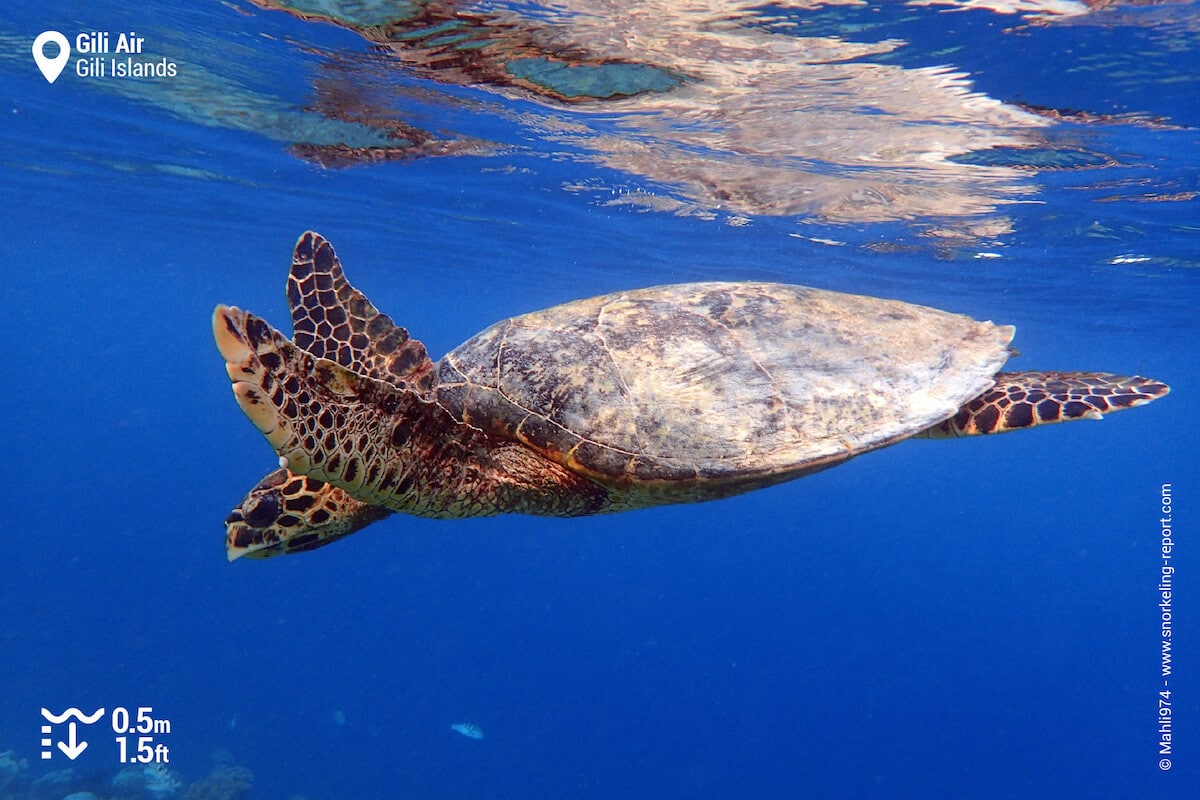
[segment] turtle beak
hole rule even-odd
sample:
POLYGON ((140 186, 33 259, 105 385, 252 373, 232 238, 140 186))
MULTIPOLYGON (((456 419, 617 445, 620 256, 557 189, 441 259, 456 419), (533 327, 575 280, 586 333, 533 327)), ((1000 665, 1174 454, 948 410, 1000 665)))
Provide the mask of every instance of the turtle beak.
POLYGON ((280 554, 283 552, 278 541, 270 542, 265 534, 263 528, 252 526, 245 518, 240 508, 232 510, 225 520, 226 532, 226 553, 228 561, 232 562, 243 557, 254 559, 261 559, 280 554))

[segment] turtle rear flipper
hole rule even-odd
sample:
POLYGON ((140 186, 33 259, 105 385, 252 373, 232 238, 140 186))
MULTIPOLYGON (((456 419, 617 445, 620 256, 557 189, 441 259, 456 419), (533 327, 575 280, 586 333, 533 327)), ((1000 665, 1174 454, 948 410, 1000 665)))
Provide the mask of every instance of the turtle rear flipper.
POLYGON ((963 406, 955 415, 917 435, 922 438, 945 438, 998 433, 1077 419, 1101 419, 1105 414, 1146 404, 1169 393, 1169 387, 1161 382, 1139 376, 1130 377, 1098 372, 1022 372, 997 374, 995 386, 963 406))

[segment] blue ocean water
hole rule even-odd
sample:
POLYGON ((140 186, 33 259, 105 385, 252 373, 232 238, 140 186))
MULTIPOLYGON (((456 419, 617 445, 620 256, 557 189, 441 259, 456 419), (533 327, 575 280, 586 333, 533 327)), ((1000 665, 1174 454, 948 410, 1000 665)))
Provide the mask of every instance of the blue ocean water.
POLYGON ((1197 791, 1194 577, 1200 276, 1200 6, 1055 2, 831 3, 289 3, 239 1, 132 6, 108 1, 13 8, 0 23, 0 161, 7 201, 0 219, 0 327, 11 356, 4 374, 6 556, 0 579, 0 798, 147 795, 111 783, 121 769, 111 709, 152 707, 180 797, 333 798, 1185 797, 1197 791), (907 442, 794 483, 719 502, 568 521, 510 516, 452 522, 393 517, 326 549, 267 561, 225 562, 222 519, 276 459, 233 402, 208 321, 216 303, 233 303, 285 326, 284 278, 296 236, 313 228, 332 240, 353 282, 439 356, 496 319, 621 288, 694 280, 776 280, 901 299, 1017 325, 1015 369, 1087 369, 1151 375, 1172 385, 1171 396, 1129 414, 1008 436, 907 442), (113 77, 79 74, 76 34, 134 32, 146 42, 136 61, 173 63, 174 76, 113 77), (1178 596, 1170 610, 1179 659, 1162 675, 1162 485, 1171 484, 1178 596), (43 742, 41 708, 107 709, 76 761, 43 742), (29 48, 44 29, 66 34, 73 56, 53 85, 38 72, 29 48), (1159 692, 1167 690, 1178 742, 1162 769, 1159 692), (253 788, 240 789, 229 766, 253 773, 253 788), (481 740, 450 729, 470 721, 481 740))

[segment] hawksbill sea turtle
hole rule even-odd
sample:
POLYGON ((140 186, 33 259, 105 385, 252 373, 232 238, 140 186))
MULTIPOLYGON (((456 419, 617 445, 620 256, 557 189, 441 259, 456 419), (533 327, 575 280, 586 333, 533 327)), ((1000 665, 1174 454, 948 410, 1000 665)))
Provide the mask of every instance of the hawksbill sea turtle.
POLYGON ((424 348, 349 283, 329 241, 309 231, 297 244, 286 288, 295 332, 292 340, 248 312, 224 305, 216 307, 212 327, 239 405, 279 455, 280 467, 255 486, 226 520, 228 557, 259 557, 315 549, 396 511, 445 519, 515 513, 566 517, 717 499, 799 478, 904 439, 992 434, 1074 419, 1098 419, 1106 413, 1145 404, 1169 392, 1160 381, 1096 372, 1001 372, 1015 329, 909 303, 775 283, 696 283, 631 290, 573 302, 495 323, 434 363, 424 348))

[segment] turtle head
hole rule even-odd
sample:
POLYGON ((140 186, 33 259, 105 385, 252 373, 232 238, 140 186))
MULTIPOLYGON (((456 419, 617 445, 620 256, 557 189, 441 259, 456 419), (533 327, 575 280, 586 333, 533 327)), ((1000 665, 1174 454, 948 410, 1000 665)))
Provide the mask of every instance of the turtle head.
POLYGON ((353 499, 340 489, 307 477, 294 474, 283 467, 265 476, 226 517, 226 551, 230 561, 243 557, 260 559, 282 554, 303 552, 323 546, 354 532, 389 514, 386 509, 369 506, 353 499))

